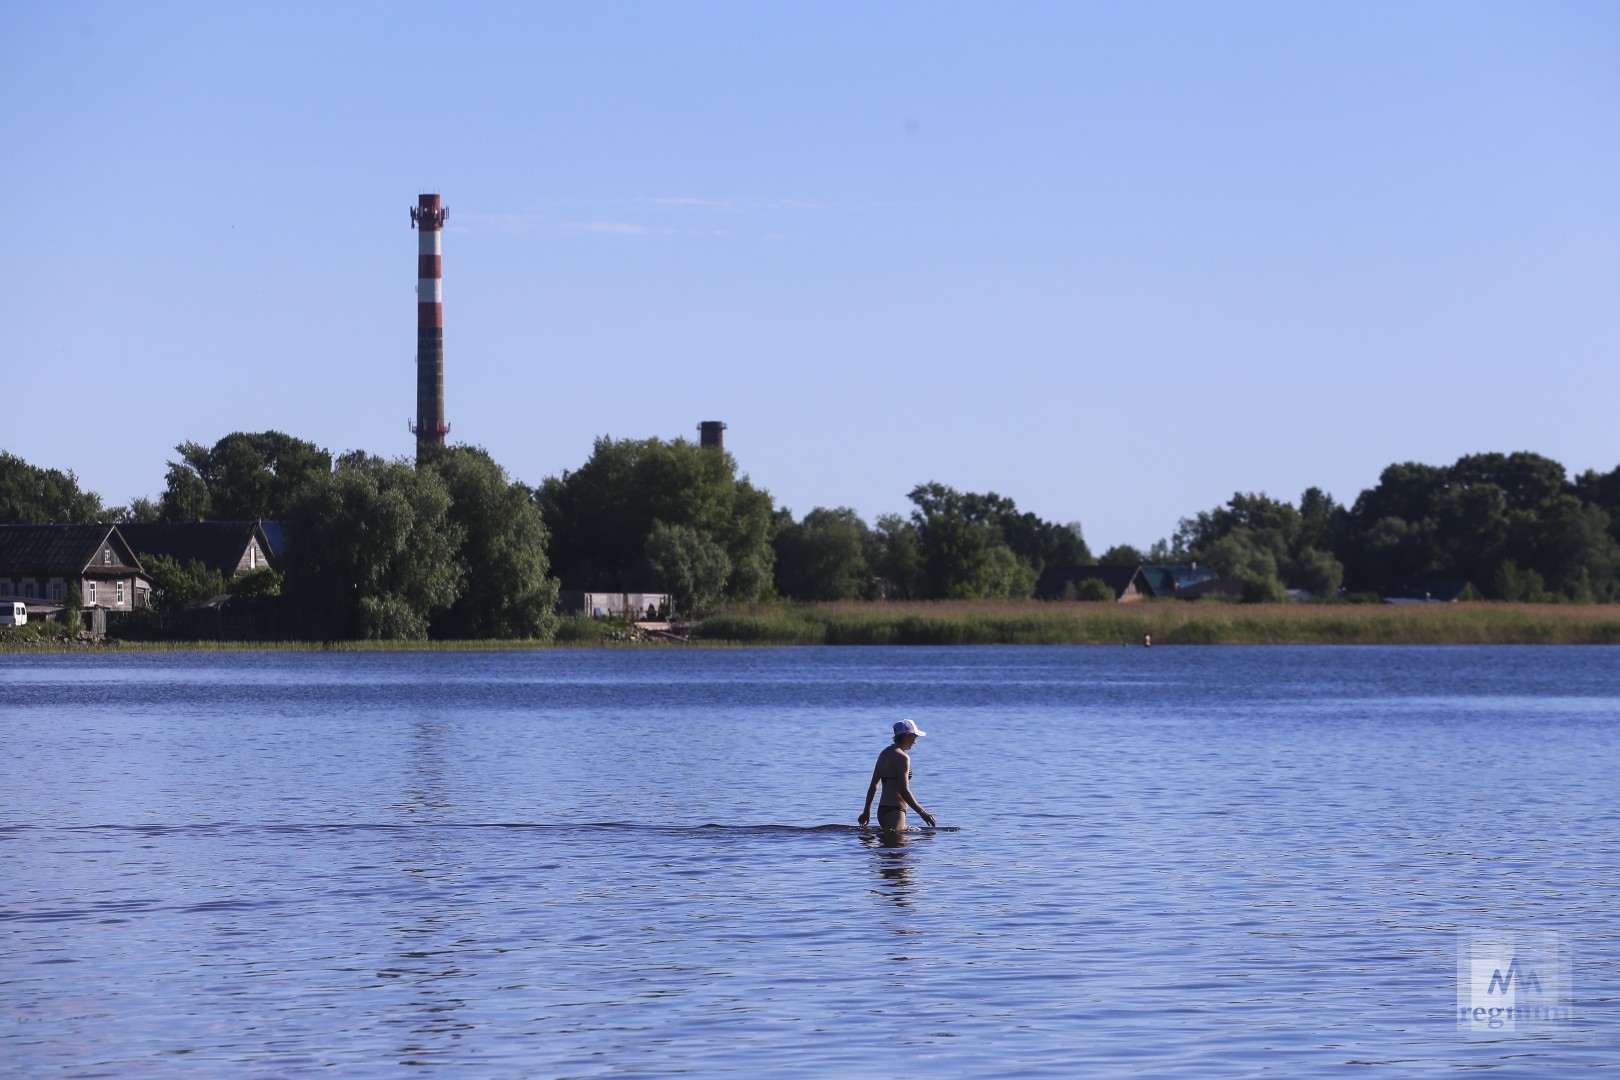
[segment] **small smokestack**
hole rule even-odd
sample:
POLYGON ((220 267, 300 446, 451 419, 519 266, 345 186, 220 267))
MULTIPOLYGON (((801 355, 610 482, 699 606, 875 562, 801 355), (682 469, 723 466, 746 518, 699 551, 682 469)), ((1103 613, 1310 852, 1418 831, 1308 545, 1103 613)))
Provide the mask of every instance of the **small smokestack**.
POLYGON ((417 206, 410 208, 410 222, 419 232, 417 303, 417 417, 408 427, 416 435, 419 463, 424 448, 431 445, 443 446, 450 427, 445 419, 442 288, 441 228, 448 215, 448 207, 441 207, 439 194, 420 194, 417 206))
POLYGON ((697 426, 700 433, 700 447, 724 450, 724 438, 723 433, 726 428, 726 423, 718 421, 704 421, 697 426))

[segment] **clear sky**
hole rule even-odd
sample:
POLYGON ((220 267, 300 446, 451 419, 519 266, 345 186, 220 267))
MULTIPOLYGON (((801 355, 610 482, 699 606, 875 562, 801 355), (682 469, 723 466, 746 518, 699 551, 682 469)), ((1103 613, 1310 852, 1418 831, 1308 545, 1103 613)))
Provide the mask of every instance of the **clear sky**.
POLYGON ((0 3, 0 189, 7 202, 0 446, 38 465, 69 469, 111 504, 158 493, 175 443, 274 428, 333 449, 408 456, 413 447, 416 239, 405 212, 420 190, 443 193, 447 410, 453 441, 477 444, 530 484, 583 463, 596 436, 694 438, 699 420, 718 419, 742 468, 799 516, 818 505, 903 513, 918 482, 999 493, 1052 521, 1080 521, 1095 552, 1120 541, 1146 545, 1241 489, 1293 500, 1313 484, 1348 503, 1395 460, 1444 464, 1467 452, 1535 450, 1577 472, 1620 465, 1620 3, 1585 3, 462 3, 0 3))

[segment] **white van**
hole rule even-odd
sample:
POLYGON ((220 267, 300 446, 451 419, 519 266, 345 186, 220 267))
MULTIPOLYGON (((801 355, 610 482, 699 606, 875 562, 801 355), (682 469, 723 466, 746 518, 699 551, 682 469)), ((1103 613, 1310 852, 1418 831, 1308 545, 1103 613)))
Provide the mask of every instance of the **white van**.
POLYGON ((27 611, 25 603, 20 601, 6 601, 0 603, 0 625, 25 625, 28 621, 27 611))

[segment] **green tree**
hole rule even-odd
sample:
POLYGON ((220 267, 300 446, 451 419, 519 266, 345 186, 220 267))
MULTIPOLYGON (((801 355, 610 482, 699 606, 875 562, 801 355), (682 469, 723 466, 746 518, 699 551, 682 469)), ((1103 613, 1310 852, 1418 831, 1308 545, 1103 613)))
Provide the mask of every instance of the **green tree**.
POLYGON ((1249 536, 1248 544, 1271 551, 1274 555, 1284 555, 1290 550, 1300 531, 1302 517, 1291 505, 1260 494, 1238 492, 1225 505, 1181 521, 1176 534, 1176 547, 1196 557, 1200 551, 1208 549, 1232 532, 1243 529, 1249 536))
POLYGON ((1105 566, 1138 566, 1150 561, 1140 550, 1128 544, 1117 544, 1105 551, 1098 559, 1099 564, 1105 566))
POLYGON ((1378 485, 1361 493, 1350 514, 1364 531, 1375 523, 1390 518, 1396 518, 1411 524, 1420 523, 1429 515, 1431 500, 1446 485, 1446 470, 1438 467, 1409 462, 1389 465, 1381 474, 1378 485))
POLYGON ((1239 525, 1198 551, 1199 561, 1205 562, 1223 578, 1243 582, 1244 600, 1250 602, 1267 602, 1282 598, 1284 589, 1279 572, 1279 557, 1286 557, 1286 553, 1278 549, 1277 530, 1271 529, 1257 531, 1239 525))
POLYGON ((780 594, 807 601, 829 601, 855 598, 867 592, 868 579, 867 554, 870 531, 855 511, 848 508, 816 508, 805 515, 802 522, 792 524, 791 519, 777 531, 774 542, 776 588, 780 594))
POLYGON ((688 525, 669 525, 656 521, 645 545, 644 556, 649 577, 670 594, 678 611, 689 615, 702 614, 722 598, 732 567, 724 549, 704 533, 688 525))
POLYGON ((158 501, 161 521, 176 522, 203 520, 209 518, 212 513, 211 501, 207 485, 202 478, 183 463, 169 462, 166 475, 166 489, 158 501))
POLYGON ((936 482, 916 486, 908 496, 916 508, 912 519, 920 525, 932 517, 953 518, 991 531, 991 543, 1003 543, 1019 558, 1038 571, 1048 565, 1089 565, 1094 561, 1077 523, 1062 525, 1042 520, 1032 513, 1019 512, 1013 500, 992 492, 986 494, 964 493, 936 482))
POLYGON ((630 592, 648 584, 647 544, 656 523, 693 528, 726 553, 729 569, 722 595, 729 600, 754 600, 771 588, 774 554, 771 544, 777 520, 770 494, 737 475, 735 459, 728 453, 678 439, 668 442, 655 438, 640 440, 599 438, 588 461, 579 470, 546 479, 537 496, 551 537, 551 564, 561 581, 570 587, 630 592))
POLYGON ((268 567, 262 567, 238 575, 226 582, 228 592, 235 597, 281 596, 285 576, 281 571, 268 567))
MULTIPOLYGON (((1113 588, 1100 578, 1088 578, 1081 581, 1074 590, 1074 599, 1083 602, 1116 602, 1118 598, 1115 593, 1113 588)), ((1114 565, 1104 563, 1101 565, 1114 565)))
POLYGON ((1302 494, 1298 509, 1299 521, 1297 541, 1301 548, 1313 547, 1325 552, 1332 552, 1340 541, 1348 522, 1348 512, 1321 489, 1313 486, 1309 488, 1302 494))
POLYGON ((920 574, 923 596, 939 599, 973 599, 989 597, 1031 596, 1038 572, 1047 564, 1084 565, 1094 561, 1076 524, 1058 525, 1018 511, 1012 500, 995 494, 963 493, 935 481, 916 486, 908 496, 915 506, 911 519, 920 552, 920 574))
POLYGON ((1591 469, 1580 475, 1573 484, 1574 492, 1584 504, 1595 506, 1603 510, 1609 516, 1611 536, 1620 542, 1620 466, 1605 475, 1591 469))
POLYGON ((331 473, 331 454, 313 444, 274 430, 256 433, 233 432, 209 447, 187 441, 175 447, 182 460, 169 463, 165 492, 160 501, 160 511, 165 521, 280 519, 303 485, 331 473))
POLYGON ((1399 517, 1391 516, 1379 520, 1360 536, 1355 554, 1360 570, 1353 587, 1357 591, 1375 591, 1383 595, 1409 595, 1433 572, 1437 553, 1433 538, 1432 522, 1424 520, 1414 525, 1399 517))
POLYGON ((187 605, 193 601, 224 594, 230 591, 225 577, 219 570, 210 568, 195 558, 183 564, 168 555, 150 555, 141 561, 153 584, 152 604, 160 613, 171 617, 183 614, 187 605))
POLYGON ((1329 553, 1311 546, 1305 546, 1288 564, 1284 571, 1284 577, 1293 587, 1306 590, 1319 599, 1334 599, 1338 594, 1343 580, 1344 570, 1342 564, 1329 553))
POLYGON ((149 497, 134 497, 128 505, 116 509, 109 514, 117 524, 147 524, 162 521, 160 504, 149 497))
POLYGON ((1491 582, 1492 594, 1497 599, 1514 602, 1545 602, 1555 598, 1546 591, 1543 577, 1534 570, 1521 569, 1513 559, 1506 559, 1498 567, 1491 582))
POLYGON ((1018 557, 1007 544, 994 544, 987 549, 987 573, 984 597, 996 599, 1026 599, 1032 597, 1038 575, 1032 564, 1018 557))
POLYGON ((988 597, 992 582, 991 547, 997 542, 989 526, 944 513, 934 513, 916 521, 923 554, 922 575, 928 599, 979 599, 988 597))
POLYGON ((78 524, 98 522, 105 514, 100 498, 96 493, 81 490, 76 476, 72 471, 39 468, 8 452, 0 451, 0 524, 78 524))
POLYGON ((1445 472, 1449 487, 1464 489, 1487 483, 1502 491, 1509 507, 1520 510, 1535 509, 1564 492, 1567 486, 1565 468, 1557 462, 1533 453, 1518 452, 1510 454, 1491 453, 1463 456, 1445 472))
POLYGON ((869 538, 867 564, 878 578, 880 596, 894 599, 911 599, 921 597, 924 589, 921 576, 921 548, 915 524, 897 514, 885 514, 878 517, 869 538))
POLYGON ((433 622, 434 636, 462 639, 507 638, 549 640, 556 631, 558 583, 548 576, 547 531, 531 488, 509 479, 505 471, 481 448, 459 446, 432 450, 421 465, 439 475, 450 497, 449 520, 462 537, 454 557, 466 587, 457 600, 433 622))
POLYGON ((1433 522, 1434 549, 1432 564, 1437 576, 1489 584, 1507 552, 1513 522, 1505 492, 1494 483, 1482 482, 1467 487, 1453 486, 1434 495, 1426 521, 1433 522))
POLYGON ((325 620, 331 638, 425 639, 431 620, 450 607, 461 594, 464 572, 455 555, 464 537, 450 517, 451 498, 443 478, 434 469, 417 470, 403 460, 387 461, 360 453, 345 455, 332 473, 315 477, 294 496, 283 517, 287 538, 286 593, 325 620))
POLYGON ((1573 495, 1559 494, 1544 501, 1535 515, 1521 520, 1516 544, 1509 542, 1520 554, 1519 564, 1541 575, 1548 593, 1575 602, 1613 601, 1620 590, 1620 547, 1611 535, 1609 516, 1598 506, 1584 505, 1573 495))

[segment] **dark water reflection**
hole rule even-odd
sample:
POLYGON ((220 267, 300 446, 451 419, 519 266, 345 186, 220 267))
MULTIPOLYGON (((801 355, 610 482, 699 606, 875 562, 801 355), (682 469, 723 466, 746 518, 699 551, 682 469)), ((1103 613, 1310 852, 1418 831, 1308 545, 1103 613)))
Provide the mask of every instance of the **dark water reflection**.
POLYGON ((1495 1068, 1559 1072, 1616 1061, 1620 845, 1613 777, 1620 759, 1620 654, 1604 649, 800 649, 710 652, 1 658, 0 745, 0 1072, 10 1075, 388 1074, 425 1065, 495 1076, 788 1071, 809 1075, 1240 1075, 1495 1068), (1456 933, 1499 926, 1564 933, 1576 959, 1577 1022, 1555 1033, 1474 1038, 1458 1033, 1453 1017, 1456 933), (915 753, 918 792, 949 829, 888 836, 853 827, 872 758, 898 715, 915 715, 930 733, 915 753))

